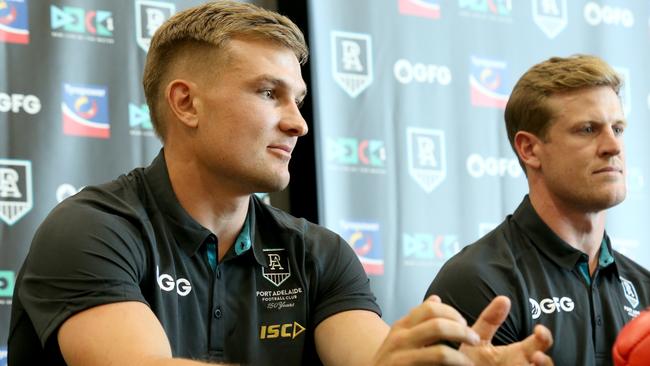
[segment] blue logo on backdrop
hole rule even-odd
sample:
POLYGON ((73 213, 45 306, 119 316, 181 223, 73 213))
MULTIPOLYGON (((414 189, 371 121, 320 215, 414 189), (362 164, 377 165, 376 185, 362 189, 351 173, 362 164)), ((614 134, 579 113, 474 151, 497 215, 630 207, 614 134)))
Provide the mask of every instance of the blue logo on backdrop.
POLYGON ((63 132, 68 135, 83 136, 106 139, 110 138, 110 126, 108 104, 108 92, 107 87, 99 85, 77 84, 63 83, 63 100, 61 105, 63 118, 63 132))
POLYGON ((129 103, 128 109, 129 111, 129 116, 130 134, 139 136, 141 135, 150 136, 154 136, 153 127, 150 116, 150 112, 148 106, 145 104, 140 105, 129 103))
POLYGON ((6 348, 2 347, 0 347, 0 366, 7 366, 7 355, 8 353, 6 348))
POLYGON ((363 222, 341 221, 340 224, 342 230, 341 235, 351 246, 359 258, 367 274, 372 275, 382 275, 384 272, 384 263, 380 237, 380 227, 378 223, 374 222, 363 222))
POLYGON ((441 265, 454 255, 459 252, 460 248, 459 240, 457 235, 435 235, 428 233, 403 233, 402 251, 404 264, 417 266, 426 265, 441 265))
POLYGON ((499 108, 505 109, 509 96, 507 81, 507 65, 504 61, 494 60, 472 56, 471 59, 471 72, 469 77, 471 101, 472 105, 477 106, 499 108))
POLYGON ((512 0, 458 0, 461 16, 472 17, 479 19, 482 19, 498 21, 511 22, 512 20, 511 13, 512 15, 512 0))
POLYGON ((50 15, 52 34, 53 37, 81 40, 110 44, 114 43, 113 35, 114 27, 112 12, 103 10, 87 10, 78 7, 64 6, 62 8, 52 5, 50 7, 51 11, 50 15))
POLYGON ((28 10, 28 5, 27 0, 0 0, 0 41, 10 43, 25 44, 29 43, 28 10))

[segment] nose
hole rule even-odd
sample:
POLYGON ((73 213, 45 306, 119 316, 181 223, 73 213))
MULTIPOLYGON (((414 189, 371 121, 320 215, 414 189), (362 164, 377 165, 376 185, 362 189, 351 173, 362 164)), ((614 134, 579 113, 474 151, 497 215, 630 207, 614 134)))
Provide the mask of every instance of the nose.
POLYGON ((281 130, 286 133, 295 136, 300 137, 306 135, 308 131, 308 126, 300 111, 298 107, 295 103, 288 103, 288 105, 284 108, 281 120, 279 125, 281 130))
POLYGON ((619 155, 622 151, 623 147, 623 136, 616 134, 613 129, 607 128, 601 135, 601 140, 599 146, 599 155, 606 157, 619 155))

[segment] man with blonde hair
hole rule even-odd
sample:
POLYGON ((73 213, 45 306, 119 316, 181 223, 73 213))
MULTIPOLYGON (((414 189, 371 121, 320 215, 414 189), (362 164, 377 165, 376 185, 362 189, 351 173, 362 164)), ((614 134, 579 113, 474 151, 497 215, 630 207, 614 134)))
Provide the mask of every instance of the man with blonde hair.
MULTIPOLYGON (((249 4, 225 1, 206 4, 175 14, 153 36, 142 81, 155 129, 164 147, 149 167, 136 169, 114 181, 86 189, 57 206, 40 227, 16 283, 9 341, 9 365, 139 365, 203 365, 207 362, 292 365, 380 365, 422 363, 468 365, 471 359, 491 361, 495 351, 487 342, 507 313, 509 304, 504 298, 495 300, 471 329, 458 313, 434 296, 395 324, 391 330, 382 320, 367 278, 352 248, 333 232, 263 204, 253 193, 282 190, 289 182, 288 164, 297 139, 307 133, 307 125, 298 108, 307 94, 300 67, 308 58, 302 33, 288 18, 249 4), (476 345, 465 355, 443 344, 443 340, 476 345)), ((541 352, 550 346, 551 336, 542 329, 517 345, 498 349, 496 353, 514 362, 549 364, 549 358, 541 352)))
POLYGON ((529 192, 515 212, 493 231, 464 249, 444 265, 429 288, 428 293, 436 293, 447 303, 455 308, 470 322, 477 318, 482 308, 497 295, 507 295, 515 305, 495 336, 495 344, 508 344, 520 341, 537 325, 544 325, 552 332, 555 342, 549 353, 554 362, 561 365, 612 365, 611 349, 619 329, 650 303, 650 272, 614 250, 605 229, 606 210, 620 203, 626 194, 623 138, 626 122, 619 93, 622 81, 615 71, 600 58, 587 55, 577 55, 567 58, 553 57, 532 67, 517 81, 506 107, 505 118, 508 138, 527 176, 529 192))

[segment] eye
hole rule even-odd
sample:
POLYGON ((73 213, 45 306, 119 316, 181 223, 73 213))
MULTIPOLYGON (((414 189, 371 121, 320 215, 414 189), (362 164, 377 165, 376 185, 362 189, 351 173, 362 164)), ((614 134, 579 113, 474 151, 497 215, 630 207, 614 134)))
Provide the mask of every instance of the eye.
POLYGON ((615 125, 617 126, 613 126, 612 128, 615 134, 615 135, 619 136, 623 135, 624 131, 625 128, 623 126, 615 125))
POLYGON ((260 92, 260 93, 264 98, 269 99, 273 99, 274 97, 274 91, 271 89, 262 89, 260 92))
POLYGON ((594 132, 594 127, 591 125, 585 125, 581 127, 579 131, 582 133, 586 134, 590 134, 594 132))

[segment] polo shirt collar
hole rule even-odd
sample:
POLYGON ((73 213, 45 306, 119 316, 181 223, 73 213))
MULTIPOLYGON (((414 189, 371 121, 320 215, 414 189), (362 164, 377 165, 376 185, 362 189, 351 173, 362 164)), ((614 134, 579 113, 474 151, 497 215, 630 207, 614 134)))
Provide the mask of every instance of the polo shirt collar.
POLYGON ((147 185, 153 194, 157 208, 165 218, 166 221, 169 225, 178 244, 188 256, 193 256, 207 238, 214 234, 194 220, 180 204, 173 190, 169 177, 163 149, 161 149, 159 153, 150 165, 145 169, 144 174, 147 181, 147 185))
MULTIPOLYGON (((587 255, 579 250, 571 246, 554 233, 539 216, 531 204, 529 196, 527 194, 522 202, 513 214, 513 219, 522 229, 536 247, 557 264, 569 270, 573 269, 587 255)), ((614 263, 614 258, 612 255, 611 245, 605 232, 603 239, 599 260, 601 267, 614 263)))
MULTIPOLYGON (((172 229, 174 237, 184 252, 189 256, 193 256, 207 239, 214 235, 211 231, 194 220, 180 204, 172 188, 165 160, 164 149, 162 149, 150 165, 145 169, 144 173, 147 185, 155 198, 156 209, 164 216, 166 221, 172 229)), ((260 265, 267 265, 261 244, 255 244, 256 231, 256 212, 260 212, 262 202, 253 194, 250 201, 245 226, 240 233, 235 244, 235 253, 238 255, 247 253, 252 247, 254 257, 260 265)))

